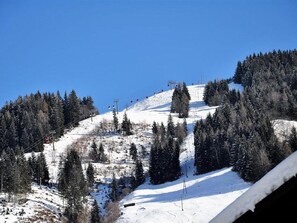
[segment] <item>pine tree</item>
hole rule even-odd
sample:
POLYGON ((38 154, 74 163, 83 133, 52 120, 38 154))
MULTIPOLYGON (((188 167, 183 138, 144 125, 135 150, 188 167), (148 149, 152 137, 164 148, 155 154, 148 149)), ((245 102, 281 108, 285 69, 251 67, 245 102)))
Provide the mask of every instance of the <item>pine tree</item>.
POLYGON ((297 149, 297 131, 295 127, 293 127, 291 131, 291 133, 289 137, 289 140, 288 141, 290 146, 292 150, 292 151, 296 151, 297 149))
POLYGON ((119 130, 118 129, 119 122, 117 116, 116 111, 117 110, 113 109, 113 120, 115 131, 119 130))
POLYGON ((87 168, 86 173, 87 177, 88 185, 90 188, 93 187, 94 181, 95 183, 94 174, 94 169, 92 164, 90 162, 87 168))
POLYGON ((149 162, 149 170, 150 182, 153 184, 158 184, 160 181, 159 174, 160 176, 160 165, 159 161, 160 155, 159 157, 160 146, 161 148, 160 142, 158 138, 155 138, 153 143, 151 147, 150 157, 149 162))
POLYGON ((7 130, 6 123, 4 115, 0 114, 0 153, 1 155, 2 151, 8 147, 7 140, 6 141, 7 137, 7 130))
POLYGON ((179 124, 181 123, 178 123, 175 130, 175 134, 177 138, 178 143, 181 144, 182 144, 182 143, 186 137, 186 133, 184 128, 185 127, 179 124))
POLYGON ((2 179, 3 179, 1 187, 2 187, 3 191, 4 192, 8 194, 8 200, 11 201, 11 199, 14 189, 14 165, 13 167, 15 160, 14 162, 15 155, 13 151, 9 149, 2 151, 1 161, 3 169, 3 174, 2 179))
POLYGON ((99 161, 103 163, 107 161, 108 161, 107 158, 106 153, 105 155, 103 145, 104 144, 100 143, 99 150, 99 161))
POLYGON ((99 151, 98 153, 97 147, 97 143, 96 145, 95 141, 93 141, 91 147, 91 152, 90 150, 89 155, 90 159, 91 159, 95 162, 99 162, 100 160, 99 151))
POLYGON ((100 222, 99 208, 98 204, 96 200, 94 200, 91 211, 91 217, 90 222, 93 223, 100 223, 101 221, 100 222))
POLYGON ((121 127, 122 127, 122 132, 123 130, 124 134, 128 136, 128 135, 132 135, 133 134, 131 130, 132 130, 132 125, 130 121, 127 116, 127 114, 125 111, 124 115, 121 127))
POLYGON ((16 148, 17 144, 17 137, 15 123, 13 119, 11 119, 10 122, 7 132, 7 143, 9 147, 9 148, 14 149, 16 148))
POLYGON ((155 121, 153 122, 152 131, 154 135, 157 135, 158 131, 158 127, 155 121))
POLYGON ((82 208, 82 204, 83 200, 87 193, 87 184, 83 173, 80 159, 78 153, 74 150, 70 150, 70 152, 68 153, 63 166, 59 174, 59 178, 58 187, 63 196, 67 199, 67 206, 65 210, 65 214, 70 222, 77 222, 79 214, 82 208))
POLYGON ((78 97, 77 96, 75 91, 73 89, 70 94, 68 99, 69 101, 70 117, 70 121, 74 126, 78 126, 79 125, 80 117, 80 102, 78 97))
POLYGON ((111 185, 112 183, 112 187, 111 198, 112 202, 118 201, 117 200, 117 195, 118 185, 117 181, 115 177, 115 174, 113 173, 112 181, 111 185))
POLYGON ((24 128, 22 132, 20 143, 21 148, 25 149, 24 150, 29 148, 30 142, 29 143, 29 138, 26 128, 24 128))
POLYGON ((186 85, 185 83, 179 83, 176 87, 173 93, 172 99, 171 110, 172 113, 177 113, 179 114, 179 118, 186 118, 188 117, 189 107, 189 102, 191 99, 191 98, 186 85))
POLYGON ((130 155, 135 162, 137 158, 137 148, 135 144, 133 143, 131 143, 130 148, 129 152, 130 150, 130 155))
POLYGON ((143 169, 143 165, 141 161, 141 160, 138 159, 136 162, 135 174, 136 184, 138 186, 144 183, 145 182, 145 178, 143 169))
POLYGON ((172 118, 171 114, 169 114, 167 124, 167 136, 171 136, 173 139, 175 136, 175 128, 172 118))

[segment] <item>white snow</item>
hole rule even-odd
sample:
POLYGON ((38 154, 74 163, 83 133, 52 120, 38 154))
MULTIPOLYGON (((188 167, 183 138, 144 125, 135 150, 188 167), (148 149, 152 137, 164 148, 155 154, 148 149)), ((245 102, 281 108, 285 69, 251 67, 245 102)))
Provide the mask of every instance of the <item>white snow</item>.
MULTIPOLYGON (((194 175, 195 171, 194 164, 194 138, 192 131, 188 136, 182 146, 180 158, 183 174, 181 178, 175 181, 159 185, 151 185, 148 180, 120 202, 122 215, 117 222, 121 223, 140 222, 206 222, 210 220, 251 186, 245 182, 235 173, 231 171, 231 168, 227 168, 202 175, 194 175), (137 205, 127 208, 122 206, 126 203, 134 203, 137 205)), ((150 123, 154 121, 162 121, 166 123, 170 109, 170 104, 173 91, 168 91, 154 96, 144 101, 133 106, 127 111, 131 113, 138 111, 131 116, 133 121, 139 121, 141 117, 146 117, 146 121, 150 123)), ((213 114, 216 107, 209 107, 205 105, 202 99, 203 97, 204 85, 188 86, 192 100, 190 102, 190 113, 187 121, 190 131, 193 130, 194 123, 198 120, 206 118, 209 113, 213 114)), ((175 114, 173 119, 177 122, 180 121, 175 114)))
POLYGON ((296 175, 297 171, 296 167, 297 159, 297 151, 296 153, 291 154, 288 158, 284 160, 257 182, 253 186, 237 199, 227 207, 218 215, 210 221, 213 223, 223 223, 234 222, 236 219, 249 210, 253 211, 257 203, 270 194, 291 178, 296 175))
POLYGON ((272 123, 274 130, 275 133, 279 140, 283 141, 283 140, 287 139, 287 138, 291 133, 291 131, 293 127, 297 128, 297 122, 295 121, 291 121, 287 120, 277 119, 278 120, 273 120, 272 123))
POLYGON ((63 205, 63 200, 57 191, 48 188, 43 186, 40 188, 37 184, 32 184, 32 192, 22 199, 26 199, 26 203, 20 204, 7 202, 8 198, 2 194, 0 197, 1 201, 0 206, 0 222, 45 222, 60 222, 60 218, 59 213, 63 212, 62 211, 63 205))
MULTIPOLYGON (((120 202, 123 214, 117 222, 207 222, 250 187, 250 184, 246 183, 228 168, 201 175, 194 175, 195 171, 194 162, 193 128, 196 121, 202 119, 215 112, 216 107, 208 107, 203 101, 203 93, 205 85, 187 86, 191 96, 189 118, 186 119, 190 133, 182 146, 180 158, 183 175, 178 180, 160 185, 151 185, 148 180, 120 202), (127 202, 135 202, 136 206, 123 209, 123 204, 127 202), (181 206, 183 203, 183 211, 181 206)), ((95 177, 96 181, 101 183, 91 195, 97 200, 102 215, 104 212, 105 202, 109 201, 108 193, 110 189, 105 183, 111 182, 113 172, 118 177, 131 175, 135 165, 128 153, 129 147, 132 142, 136 144, 139 154, 145 147, 143 159, 144 170, 148 172, 148 163, 150 144, 152 139, 151 124, 155 121, 166 125, 170 111, 173 89, 152 96, 131 106, 118 114, 120 124, 124 114, 126 112, 134 127, 132 136, 123 136, 112 131, 113 114, 109 112, 80 122, 79 126, 69 131, 53 144, 45 144, 44 153, 49 167, 50 181, 55 184, 58 178, 59 164, 61 157, 67 153, 68 148, 77 147, 83 157, 83 170, 88 166, 87 155, 93 140, 98 144, 103 143, 105 151, 111 163, 93 163, 96 173, 95 177), (101 125, 107 126, 104 131, 97 129, 101 125)), ((45 209, 50 211, 56 215, 58 208, 61 203, 61 197, 53 198, 58 205, 43 205, 45 209)), ((38 205, 31 205, 31 200, 26 211, 28 218, 38 209, 38 205)), ((174 123, 183 122, 176 114, 172 114, 174 123)), ((55 197, 56 191, 44 192, 49 188, 37 193, 47 193, 55 197)), ((12 217, 8 222, 14 222, 12 217)), ((33 196, 32 200, 37 200, 33 196)))
POLYGON ((231 90, 235 90, 238 91, 243 92, 244 88, 241 84, 236 84, 233 82, 229 83, 228 85, 230 92, 231 90))

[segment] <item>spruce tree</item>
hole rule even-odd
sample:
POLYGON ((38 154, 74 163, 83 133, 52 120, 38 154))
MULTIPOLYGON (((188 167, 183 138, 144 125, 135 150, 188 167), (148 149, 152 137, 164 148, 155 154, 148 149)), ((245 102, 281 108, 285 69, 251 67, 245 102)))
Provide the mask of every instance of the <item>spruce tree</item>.
POLYGON ((119 130, 118 129, 119 122, 117 116, 116 111, 117 110, 113 109, 113 122, 115 131, 119 130))
POLYGON ((183 82, 184 83, 179 83, 176 87, 173 93, 171 107, 171 112, 174 113, 178 113, 180 119, 181 118, 186 118, 188 117, 189 109, 189 102, 191 99, 190 95, 187 88, 186 84, 183 82))
POLYGON ((102 143, 100 143, 99 148, 99 161, 103 163, 107 161, 107 157, 105 153, 104 152, 104 148, 102 143))
POLYGON ((152 129, 153 134, 156 135, 157 135, 158 131, 158 127, 156 122, 154 120, 153 124, 152 129))
POLYGON ((122 127, 122 131, 123 131, 125 135, 131 135, 133 134, 131 130, 132 130, 132 125, 130 121, 127 116, 127 114, 125 111, 124 115, 121 127, 122 127))
POLYGON ((112 202, 113 202, 117 201, 117 197, 118 183, 116 177, 115 179, 115 174, 113 173, 112 181, 111 185, 112 189, 111 194, 111 198, 112 202))
POLYGON ((288 141, 290 146, 292 150, 292 151, 296 151, 297 149, 297 131, 295 127, 294 126, 291 130, 291 135, 290 133, 289 139, 288 141))
POLYGON ((175 136, 175 128, 172 118, 171 114, 169 114, 167 124, 167 136, 171 136, 173 139, 175 136))
POLYGON ((129 152, 130 150, 130 156, 132 157, 133 161, 136 161, 137 157, 137 148, 135 144, 133 143, 131 143, 130 148, 129 152))
POLYGON ((86 173, 88 184, 89 187, 92 188, 95 181, 94 176, 94 169, 92 164, 90 162, 87 168, 86 173))
POLYGON ((79 125, 80 117, 80 103, 79 99, 76 94, 75 90, 72 90, 70 94, 68 99, 69 101, 70 117, 70 121, 74 126, 78 126, 79 125))
POLYGON ((65 210, 65 214, 70 222, 77 222, 79 214, 82 208, 82 204, 83 200, 87 193, 87 184, 82 170, 81 161, 77 151, 73 150, 70 150, 67 155, 63 166, 60 171, 59 176, 58 187, 63 196, 67 199, 67 206, 65 210))
POLYGON ((101 221, 100 222, 99 208, 98 204, 96 200, 95 199, 92 205, 91 213, 91 217, 90 222, 93 223, 100 223, 101 221))
POLYGON ((136 185, 138 186, 144 183, 145 182, 145 178, 143 169, 143 165, 141 160, 137 159, 136 164, 135 173, 136 185))

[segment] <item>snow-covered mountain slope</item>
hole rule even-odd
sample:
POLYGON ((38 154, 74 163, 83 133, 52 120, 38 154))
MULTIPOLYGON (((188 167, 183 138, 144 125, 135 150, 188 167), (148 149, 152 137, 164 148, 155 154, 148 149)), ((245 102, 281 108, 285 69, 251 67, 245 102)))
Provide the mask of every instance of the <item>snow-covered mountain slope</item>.
MULTIPOLYGON (((144 121, 151 124, 154 121, 167 123, 168 115, 170 114, 170 110, 172 98, 173 90, 169 90, 155 95, 135 104, 127 109, 127 113, 129 117, 132 121, 137 123, 144 121)), ((203 100, 203 94, 205 85, 193 85, 188 87, 189 93, 191 97, 190 106, 189 118, 187 118, 187 124, 194 124, 197 120, 206 118, 207 115, 214 112, 216 107, 210 107, 206 105, 203 100)), ((178 114, 172 114, 173 120, 176 122, 182 122, 183 120, 178 118, 178 114)))
MULTIPOLYGON (((93 117, 80 122, 79 126, 73 129, 67 133, 56 142, 54 144, 54 149, 52 144, 46 144, 44 151, 49 167, 50 176, 53 183, 57 182, 58 165, 61 157, 65 154, 69 146, 88 135, 96 135, 95 129, 103 122, 112 122, 113 118, 112 111, 104 114, 93 117)), ((154 121, 167 123, 168 117, 170 113, 170 109, 173 90, 169 90, 161 93, 156 94, 142 101, 138 102, 119 113, 118 116, 120 123, 125 112, 127 113, 128 117, 133 123, 152 124, 154 121)), ((216 107, 210 107, 206 105, 203 100, 203 94, 205 85, 195 85, 187 87, 191 96, 189 117, 187 121, 190 132, 196 120, 207 118, 205 117, 210 113, 214 113, 216 107)), ((172 114, 173 120, 175 122, 183 122, 183 119, 179 119, 177 114, 172 114)))
POLYGON ((170 223, 175 222, 208 222, 251 186, 242 180, 236 173, 231 171, 231 167, 201 175, 194 175, 195 171, 194 164, 194 156, 193 133, 191 133, 184 142, 182 150, 183 152, 180 157, 183 174, 181 178, 175 181, 159 185, 151 185, 148 180, 143 185, 139 186, 136 190, 121 201, 121 210, 123 214, 118 221, 119 223, 146 222, 166 222, 170 223), (127 203, 135 203, 135 206, 124 208, 123 205, 127 203))
MULTIPOLYGON (((207 222, 250 187, 250 185, 244 182, 233 172, 228 168, 202 175, 194 175, 194 150, 193 127, 196 121, 205 118, 209 113, 214 114, 216 107, 208 107, 203 101, 203 93, 205 85, 195 85, 187 87, 191 96, 189 118, 187 118, 188 128, 190 133, 182 146, 180 158, 182 167, 183 174, 180 179, 173 182, 153 186, 149 183, 149 179, 121 202, 121 210, 123 214, 120 218, 118 222, 154 222, 158 220, 164 222, 207 222), (123 208, 123 204, 128 202, 135 202, 136 206, 127 208, 123 208)), ((79 148, 81 154, 86 158, 92 141, 103 144, 105 151, 110 159, 110 163, 94 163, 94 167, 96 171, 96 180, 103 182, 110 182, 112 173, 115 173, 117 177, 130 175, 134 168, 134 164, 127 150, 132 142, 136 144, 139 153, 144 146, 146 154, 143 158, 144 170, 148 171, 148 161, 151 139, 152 141, 151 124, 155 121, 159 123, 162 122, 166 125, 170 111, 171 102, 173 90, 169 90, 152 96, 129 107, 118 114, 118 118, 121 123, 125 111, 128 117, 132 122, 134 135, 130 136, 123 136, 112 131, 112 122, 113 118, 112 111, 80 122, 79 126, 69 131, 61 138, 53 144, 47 144, 44 151, 49 167, 51 182, 56 183, 58 178, 59 161, 61 160, 61 156, 65 156, 68 148, 73 147, 79 148), (98 127, 103 125, 107 126, 104 131, 98 127)), ((98 202, 102 213, 109 189, 101 185, 96 193, 92 193, 98 202)), ((177 114, 172 114, 174 123, 183 122, 183 119, 179 119, 177 114)), ((83 167, 85 169, 87 165, 87 160, 83 167)))

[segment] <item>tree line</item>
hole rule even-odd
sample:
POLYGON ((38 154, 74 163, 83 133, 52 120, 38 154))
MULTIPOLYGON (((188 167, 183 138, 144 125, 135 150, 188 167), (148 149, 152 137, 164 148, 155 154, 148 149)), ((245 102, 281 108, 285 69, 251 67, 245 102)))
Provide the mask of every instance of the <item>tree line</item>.
POLYGON ((297 51, 274 51, 270 53, 254 55, 248 57, 243 62, 239 62, 233 78, 234 82, 244 85, 244 90, 241 94, 229 92, 225 81, 217 83, 213 82, 207 84, 204 97, 206 103, 213 105, 219 103, 221 105, 216 111, 213 116, 208 116, 206 120, 197 122, 194 130, 195 158, 195 162, 197 173, 203 173, 228 166, 233 166, 233 170, 237 171, 243 179, 254 182, 258 180, 292 152, 297 148, 292 148, 294 136, 292 132, 291 140, 287 140, 283 142, 279 142, 274 133, 271 120, 275 118, 287 118, 292 119, 296 118, 297 112, 297 86, 295 82, 297 79, 297 51), (217 92, 223 93, 219 97, 217 92), (234 98, 229 96, 234 94, 234 98))
POLYGON ((90 97, 79 98, 73 89, 70 94, 65 93, 64 98, 61 97, 59 92, 55 93, 42 93, 31 94, 24 97, 20 97, 13 102, 7 103, 0 111, 0 154, 7 148, 14 150, 18 148, 28 152, 34 151, 37 152, 43 151, 43 146, 46 136, 61 137, 64 133, 64 129, 69 128, 73 126, 77 126, 80 120, 87 118, 94 114, 98 114, 98 110, 94 107, 92 98, 90 97), (53 134, 49 133, 53 130, 53 134))

